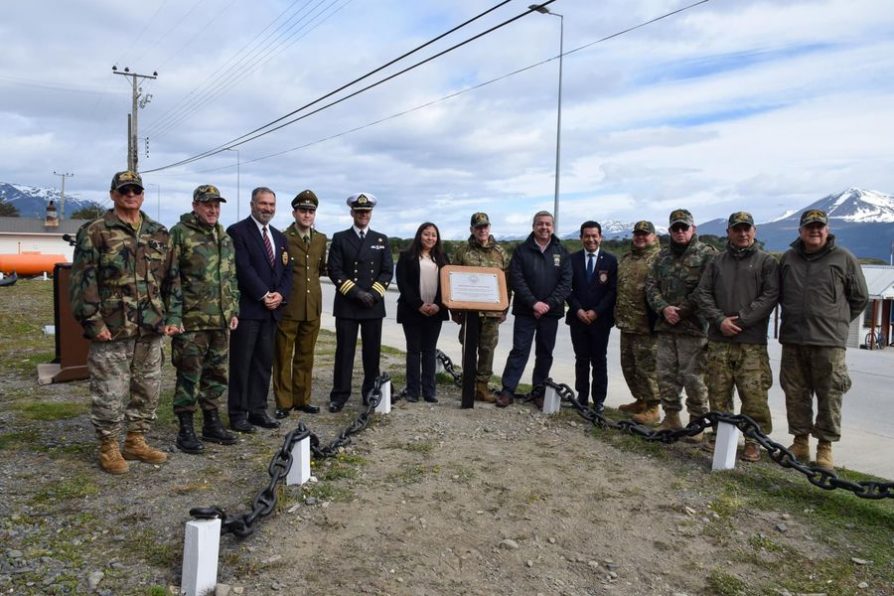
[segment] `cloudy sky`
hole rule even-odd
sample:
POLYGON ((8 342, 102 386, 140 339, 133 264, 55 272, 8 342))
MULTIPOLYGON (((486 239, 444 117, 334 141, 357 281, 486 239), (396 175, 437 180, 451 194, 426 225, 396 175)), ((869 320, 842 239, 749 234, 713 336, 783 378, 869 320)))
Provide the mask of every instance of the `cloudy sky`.
MULTIPOLYGON (((0 30, 0 181, 58 188, 53 171, 74 173, 65 189, 81 198, 107 201, 110 175, 126 166, 126 121, 131 103, 129 78, 113 75, 111 67, 160 76, 141 85, 151 99, 139 113, 140 136, 149 138, 149 156, 141 150, 139 166, 147 186, 146 211, 170 225, 189 207, 194 186, 216 183, 228 198, 223 223, 247 216, 250 189, 263 184, 277 191, 280 209, 275 222, 284 227, 290 220, 288 201, 306 187, 322 198, 316 226, 329 234, 350 224, 344 198, 363 190, 379 197, 372 226, 391 235, 411 236, 420 222, 432 219, 449 239, 466 236, 471 212, 488 211, 498 235, 524 235, 536 210, 553 208, 560 18, 533 12, 393 80, 238 147, 241 206, 237 208, 237 152, 227 151, 177 167, 166 167, 223 146, 321 97, 499 3, 495 0, 143 0, 30 1, 4 4, 0 30)), ((645 217, 664 224, 671 208, 688 207, 701 222, 747 208, 762 222, 852 185, 894 193, 894 11, 889 0, 712 0, 613 39, 598 40, 692 4, 695 0, 554 0, 548 9, 564 16, 564 62, 559 227, 564 236, 586 219, 631 221, 645 217)), ((358 84, 286 119, 298 117, 525 12, 530 0, 511 0, 484 17, 358 84)))

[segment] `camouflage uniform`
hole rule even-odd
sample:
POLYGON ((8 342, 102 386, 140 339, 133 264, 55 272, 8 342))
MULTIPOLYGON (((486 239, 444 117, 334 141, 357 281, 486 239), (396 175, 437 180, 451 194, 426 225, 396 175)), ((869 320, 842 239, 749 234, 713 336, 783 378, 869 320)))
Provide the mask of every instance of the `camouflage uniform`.
MULTIPOLYGON (((476 381, 480 383, 488 383, 493 375, 493 359, 499 336, 499 326, 505 316, 505 312, 493 311, 479 311, 478 359, 476 381)), ((470 235, 468 242, 460 246, 451 262, 455 265, 499 268, 506 274, 509 263, 509 259, 504 250, 496 241, 493 236, 489 236, 487 246, 481 246, 474 237, 470 235)), ((459 340, 462 345, 466 325, 462 325, 459 334, 459 340)))
POLYGON ((620 357, 623 374, 632 395, 636 400, 651 406, 659 404, 659 393, 656 372, 656 337, 652 330, 651 312, 646 301, 645 288, 645 280, 660 250, 658 242, 640 249, 634 247, 620 259, 618 268, 617 299, 614 316, 616 325, 621 332, 620 349, 620 357))
POLYGON ((235 272, 234 244, 219 222, 212 227, 203 224, 193 212, 183 215, 171 231, 172 253, 172 274, 179 277, 182 291, 170 300, 170 317, 172 324, 182 326, 184 332, 172 338, 172 362, 178 371, 173 403, 175 413, 195 412, 197 400, 203 411, 218 410, 218 400, 228 386, 227 365, 230 320, 238 315, 239 292, 235 272))
POLYGON ((180 293, 179 278, 170 275, 171 263, 170 239, 167 229, 140 211, 140 223, 134 226, 122 221, 111 208, 103 217, 86 224, 79 229, 73 259, 70 294, 73 315, 84 328, 84 336, 91 341, 88 359, 92 400, 91 420, 100 439, 117 438, 122 421, 126 418, 129 432, 146 433, 154 419, 159 397, 162 337, 167 320, 166 300, 180 293), (97 341, 97 336, 108 329, 111 341, 97 341), (125 410, 122 403, 122 396, 127 396, 128 402, 125 410))
POLYGON ((689 243, 683 246, 672 243, 659 253, 646 280, 646 292, 649 305, 659 316, 656 323, 658 385, 663 408, 667 412, 678 412, 682 409, 681 390, 685 387, 687 396, 686 407, 691 416, 700 416, 708 411, 707 389, 704 382, 704 367, 705 347, 707 342, 705 324, 698 314, 693 295, 705 266, 717 252, 713 247, 700 243, 697 234, 693 234, 689 243), (680 320, 675 326, 668 323, 661 314, 667 306, 677 306, 680 310, 680 320))
MULTIPOLYGON (((776 259, 753 244, 749 247, 740 249, 730 244, 724 252, 718 255, 708 265, 695 292, 701 315, 709 322, 706 376, 710 405, 713 411, 734 413, 733 390, 737 391, 742 404, 740 413, 751 416, 765 434, 773 431, 768 401, 768 391, 772 384, 772 377, 766 345, 769 317, 777 302, 779 292, 778 267, 776 259), (725 336, 719 326, 728 317, 735 317, 735 323, 742 330, 736 336, 725 336)), ((729 221, 730 228, 739 224, 754 225, 750 215, 740 211, 732 215, 729 221)))

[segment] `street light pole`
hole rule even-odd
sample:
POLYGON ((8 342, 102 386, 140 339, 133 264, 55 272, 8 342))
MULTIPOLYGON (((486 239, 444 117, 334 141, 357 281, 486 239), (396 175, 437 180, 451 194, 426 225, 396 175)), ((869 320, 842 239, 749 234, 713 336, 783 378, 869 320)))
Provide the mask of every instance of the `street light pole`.
POLYGON ((160 222, 160 185, 156 183, 149 183, 146 185, 156 187, 157 195, 157 212, 156 221, 160 222))
POLYGON ((240 166, 241 163, 239 150, 234 148, 227 148, 227 150, 236 152, 237 158, 237 197, 236 201, 237 211, 237 221, 241 221, 240 206, 240 166))
POLYGON ((556 144, 555 175, 554 212, 554 230, 558 236, 559 215, 560 173, 561 137, 562 97, 563 65, 564 49, 564 15, 550 11, 546 6, 534 5, 530 5, 528 9, 560 18, 560 42, 559 65, 558 88, 556 144))

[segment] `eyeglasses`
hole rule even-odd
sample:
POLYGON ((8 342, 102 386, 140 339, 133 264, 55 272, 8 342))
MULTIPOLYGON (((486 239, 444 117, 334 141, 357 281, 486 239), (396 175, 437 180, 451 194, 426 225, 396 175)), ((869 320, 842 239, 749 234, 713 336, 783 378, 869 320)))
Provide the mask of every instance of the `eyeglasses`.
POLYGON ((685 232, 689 230, 690 226, 686 224, 674 224, 674 225, 670 227, 670 231, 673 232, 685 232))
POLYGON ((118 189, 117 188, 117 192, 123 195, 127 195, 131 194, 136 195, 142 195, 145 190, 137 186, 125 186, 118 189))

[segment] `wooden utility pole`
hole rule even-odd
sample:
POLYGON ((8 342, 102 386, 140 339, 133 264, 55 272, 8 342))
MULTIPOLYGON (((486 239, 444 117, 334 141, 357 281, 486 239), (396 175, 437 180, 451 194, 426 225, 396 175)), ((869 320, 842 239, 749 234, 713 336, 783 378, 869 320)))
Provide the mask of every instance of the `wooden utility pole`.
POLYGON ((133 171, 138 171, 138 108, 144 108, 152 98, 151 93, 140 99, 142 90, 138 83, 138 79, 156 79, 158 75, 156 70, 150 75, 146 75, 130 72, 128 67, 125 67, 123 71, 118 71, 117 66, 112 66, 113 74, 125 76, 131 78, 132 94, 132 111, 129 118, 128 137, 127 169, 133 171))
POLYGON ((65 199, 65 181, 67 177, 72 177, 75 175, 72 173, 59 173, 54 170, 53 173, 55 175, 61 177, 61 192, 59 212, 58 218, 60 222, 64 219, 65 199))

